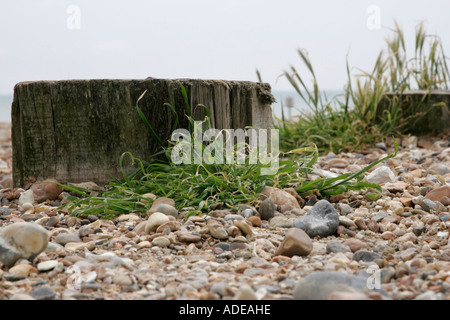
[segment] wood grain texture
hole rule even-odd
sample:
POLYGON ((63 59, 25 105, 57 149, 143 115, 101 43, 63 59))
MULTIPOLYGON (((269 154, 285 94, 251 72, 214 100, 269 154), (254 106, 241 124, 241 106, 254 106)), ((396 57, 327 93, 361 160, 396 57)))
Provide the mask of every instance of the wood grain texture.
POLYGON ((211 109, 212 126, 219 129, 227 128, 234 129, 252 126, 268 129, 272 127, 272 114, 271 105, 274 100, 268 84, 242 81, 231 81, 180 79, 175 80, 147 78, 143 80, 79 80, 22 82, 15 85, 12 112, 13 175, 14 186, 22 186, 28 182, 30 177, 41 179, 54 178, 64 183, 91 181, 102 183, 112 180, 108 173, 121 178, 119 160, 122 153, 130 152, 137 158, 149 160, 153 154, 159 150, 159 146, 148 130, 139 116, 135 107, 138 97, 147 89, 146 94, 138 104, 162 141, 169 141, 175 116, 164 103, 168 102, 175 107, 180 122, 178 127, 187 128, 187 120, 185 116, 185 102, 181 92, 180 82, 185 88, 196 119, 203 119, 205 114, 204 109, 196 106, 201 103, 211 109))

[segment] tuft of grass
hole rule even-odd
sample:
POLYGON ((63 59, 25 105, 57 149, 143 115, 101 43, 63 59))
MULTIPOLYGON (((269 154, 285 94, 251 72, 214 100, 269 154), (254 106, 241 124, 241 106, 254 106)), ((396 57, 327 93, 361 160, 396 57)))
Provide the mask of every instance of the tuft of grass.
MULTIPOLYGON (((106 186, 107 190, 94 195, 89 190, 68 186, 63 187, 76 193, 79 197, 70 196, 62 207, 69 210, 73 215, 82 216, 93 214, 103 218, 110 218, 120 214, 133 212, 145 213, 151 205, 151 201, 142 195, 152 192, 155 196, 172 198, 178 208, 190 208, 188 215, 207 213, 212 205, 220 203, 231 208, 240 203, 256 204, 264 187, 269 186, 282 188, 293 187, 303 196, 313 193, 324 196, 342 193, 348 190, 360 190, 368 188, 379 189, 379 186, 361 181, 364 173, 374 165, 396 155, 397 149, 395 153, 370 165, 355 174, 345 174, 333 179, 326 178, 313 181, 307 179, 319 155, 318 148, 314 145, 297 148, 285 153, 268 154, 272 157, 279 157, 279 170, 271 175, 264 175, 260 172, 267 166, 259 162, 255 164, 249 162, 249 156, 244 164, 220 162, 205 158, 205 145, 202 145, 202 162, 198 164, 174 164, 170 156, 175 146, 173 142, 169 142, 165 146, 160 139, 161 149, 154 161, 149 162, 136 158, 130 153, 124 153, 120 159, 120 167, 128 156, 136 168, 131 172, 122 171, 122 179, 116 178, 106 186)), ((194 120, 184 87, 180 84, 186 105, 186 115, 189 121, 189 134, 194 138, 194 120)), ((145 91, 136 102, 136 110, 154 137, 158 139, 155 132, 145 117, 138 104, 145 91)), ((206 110, 202 130, 211 128, 209 109, 202 105, 198 105, 206 110)), ((174 113, 173 105, 165 104, 174 113)), ((236 160, 238 147, 234 154, 236 160)), ((248 151, 248 144, 244 149, 248 151)))
POLYGON ((343 96, 336 96, 328 100, 321 94, 310 58, 304 50, 298 50, 300 60, 311 78, 312 85, 308 85, 303 75, 293 66, 282 74, 309 107, 309 112, 304 112, 296 119, 276 119, 276 128, 280 129, 281 150, 286 151, 299 146, 315 143, 321 152, 330 151, 338 152, 358 150, 385 139, 390 136, 405 133, 415 127, 416 122, 435 106, 424 103, 428 97, 424 96, 421 103, 413 105, 403 95, 404 90, 419 90, 447 89, 450 75, 442 45, 437 36, 427 34, 422 23, 416 27, 414 58, 408 58, 403 32, 396 22, 391 37, 386 40, 386 49, 379 52, 372 71, 360 71, 358 75, 352 76, 347 59, 347 75, 348 79, 343 96), (388 92, 397 94, 389 100, 386 95, 388 92))

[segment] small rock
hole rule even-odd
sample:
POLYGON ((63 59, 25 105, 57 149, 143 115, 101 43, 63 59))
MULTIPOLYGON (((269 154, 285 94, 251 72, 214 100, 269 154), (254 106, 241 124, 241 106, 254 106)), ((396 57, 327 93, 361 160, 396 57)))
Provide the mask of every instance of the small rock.
POLYGON ((434 201, 438 201, 442 203, 443 197, 447 197, 450 198, 450 186, 446 185, 437 188, 430 191, 425 195, 425 199, 428 199, 434 201))
POLYGON ((294 223, 294 227, 302 229, 311 237, 319 236, 324 237, 331 235, 336 232, 339 225, 339 215, 334 208, 328 201, 324 200, 319 200, 314 206, 306 215, 297 219, 294 223))
POLYGON ((441 163, 437 163, 433 165, 427 170, 428 172, 429 173, 443 176, 450 172, 450 168, 447 166, 441 163))
POLYGON ((276 216, 275 216, 269 221, 269 225, 270 227, 279 228, 289 228, 293 227, 294 223, 294 219, 288 218, 284 216, 280 215, 276 216))
POLYGON ((24 293, 17 293, 13 295, 12 295, 9 300, 35 300, 32 296, 24 293))
POLYGON ((364 248, 368 248, 368 245, 364 242, 358 239, 354 238, 351 238, 344 241, 343 244, 349 247, 352 252, 355 252, 364 248))
POLYGON ((243 210, 242 213, 243 217, 248 218, 252 216, 254 216, 254 211, 252 209, 248 208, 247 208, 243 210))
POLYGON ((384 260, 384 257, 381 255, 375 252, 374 252, 361 249, 357 251, 356 251, 353 256, 353 260, 357 261, 361 261, 370 262, 375 260, 378 259, 384 260))
POLYGON ((37 270, 43 272, 52 270, 58 265, 58 261, 56 260, 47 260, 49 261, 44 261, 37 264, 37 270))
POLYGON ((349 214, 353 213, 353 208, 347 204, 341 203, 339 203, 338 206, 338 208, 340 215, 345 216, 349 214))
POLYGON ((53 179, 47 179, 46 181, 34 183, 30 189, 31 190, 32 190, 34 194, 35 200, 38 202, 42 202, 48 200, 54 200, 58 199, 59 195, 63 192, 63 188, 56 183, 60 183, 57 180, 53 179))
POLYGON ((421 205, 422 209, 427 212, 431 212, 432 209, 434 211, 436 208, 436 203, 434 201, 425 198, 422 202, 421 205))
POLYGON ((21 264, 16 265, 13 267, 9 269, 9 273, 26 277, 32 272, 30 271, 36 270, 32 265, 28 264, 21 263, 21 264))
POLYGON ((166 214, 164 215, 172 216, 176 218, 178 218, 178 210, 173 206, 168 204, 162 203, 156 208, 156 212, 160 212, 166 214))
POLYGON ((302 229, 294 228, 290 228, 287 233, 282 242, 275 253, 275 256, 286 256, 290 257, 295 256, 306 256, 310 254, 313 248, 313 245, 311 239, 302 229))
POLYGON ((245 284, 241 286, 240 287, 238 291, 233 298, 233 300, 258 300, 257 296, 255 292, 249 285, 245 284))
POLYGON ((275 210, 275 205, 272 199, 271 198, 267 198, 260 204, 259 211, 262 220, 268 220, 274 216, 275 210))
POLYGON ((184 232, 178 231, 180 232, 176 232, 177 237, 180 242, 197 242, 201 240, 201 236, 200 235, 196 235, 189 232, 184 232))
POLYGON ((228 234, 227 232, 220 223, 216 222, 211 222, 213 223, 208 223, 208 228, 209 232, 211 235, 213 237, 220 240, 228 239, 228 234))
POLYGON ((115 276, 114 274, 113 280, 112 278, 114 284, 122 286, 128 286, 133 284, 133 280, 127 275, 123 274, 116 274, 115 276))
POLYGON ((297 200, 293 195, 288 192, 287 191, 271 187, 265 187, 263 191, 262 190, 262 194, 268 197, 273 200, 274 204, 278 206, 286 205, 290 205, 293 208, 300 208, 300 206, 297 200))
POLYGON ((245 218, 241 215, 235 214, 228 214, 223 218, 227 221, 239 220, 243 220, 245 218))
POLYGON ((13 266, 18 259, 22 258, 32 260, 39 254, 47 248, 49 233, 41 226, 37 224, 29 222, 16 222, 0 229, 0 261, 2 261, 5 266, 9 267, 13 266))
POLYGON ((157 207, 158 209, 159 205, 164 204, 169 205, 175 208, 175 201, 172 199, 164 197, 161 197, 154 200, 151 207, 147 212, 147 213, 149 216, 156 212, 157 212, 157 207))
POLYGON ((253 226, 260 227, 262 226, 262 222, 260 218, 257 216, 251 216, 247 218, 248 221, 252 223, 253 226))
POLYGON ((234 220, 233 223, 235 226, 239 228, 244 235, 253 235, 253 232, 251 227, 249 224, 242 220, 234 220))
POLYGON ((148 235, 149 234, 154 231, 161 225, 165 223, 170 221, 170 220, 166 214, 158 212, 154 212, 154 213, 150 215, 146 223, 145 227, 145 231, 148 235))
POLYGON ((293 298, 295 300, 327 300, 333 292, 343 292, 368 294, 372 291, 379 292, 385 297, 389 297, 388 293, 381 289, 376 289, 370 290, 367 285, 368 281, 367 279, 361 276, 357 276, 337 271, 319 271, 308 275, 299 281, 295 286, 293 298))
POLYGON ((160 247, 166 247, 170 245, 170 240, 163 236, 158 236, 160 237, 157 237, 152 240, 152 244, 157 246, 160 247))
MULTIPOLYGON (((18 205, 23 208, 23 205, 26 203, 33 204, 34 202, 34 194, 32 190, 27 190, 21 194, 19 198, 18 205)), ((24 208, 24 210, 28 210, 26 209, 24 208)))
POLYGON ((381 166, 376 169, 364 178, 367 182, 377 184, 383 184, 391 182, 392 183, 396 181, 395 176, 395 174, 391 171, 389 167, 385 166, 381 166))
POLYGON ((82 249, 86 249, 90 251, 94 249, 95 249, 95 245, 94 241, 91 241, 87 242, 73 242, 65 243, 67 244, 63 247, 67 250, 73 252, 71 251, 76 251, 82 249))
POLYGON ((333 253, 344 252, 342 253, 348 252, 352 252, 352 251, 348 245, 341 243, 337 241, 332 241, 327 244, 326 249, 327 253, 333 253))
POLYGON ((42 286, 31 291, 30 295, 35 299, 38 300, 54 300, 56 297, 56 293, 48 286, 42 286))
POLYGON ((12 212, 12 210, 8 208, 4 207, 0 207, 0 216, 3 215, 10 215, 12 212))
POLYGON ((338 168, 342 169, 347 167, 349 164, 349 162, 347 160, 338 158, 335 158, 328 161, 328 166, 331 168, 338 168))
POLYGON ((26 276, 18 274, 6 273, 5 274, 4 272, 3 277, 6 281, 12 281, 10 282, 18 281, 22 280, 26 278, 26 276))
POLYGON ((54 239, 55 242, 63 246, 70 242, 82 242, 82 241, 78 235, 74 233, 59 233, 54 239))

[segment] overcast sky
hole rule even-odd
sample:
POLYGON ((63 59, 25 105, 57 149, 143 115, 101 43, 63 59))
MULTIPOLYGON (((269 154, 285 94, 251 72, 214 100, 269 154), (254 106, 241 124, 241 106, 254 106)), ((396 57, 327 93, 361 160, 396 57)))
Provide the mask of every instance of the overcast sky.
POLYGON ((346 81, 346 56, 348 52, 350 65, 368 70, 372 67, 377 54, 382 47, 395 18, 403 28, 408 42, 413 47, 414 26, 423 19, 428 32, 438 34, 442 39, 446 53, 450 53, 450 0, 417 1, 397 0, 393 1, 337 0, 308 1, 292 0, 231 0, 223 1, 201 0, 169 0, 161 1, 139 0, 0 0, 0 94, 12 94, 14 85, 19 81, 103 78, 144 78, 150 76, 160 78, 195 78, 257 81, 255 70, 259 69, 265 82, 269 82, 274 90, 291 90, 286 81, 276 79, 290 64, 300 66, 296 48, 304 48, 308 51, 321 87, 325 89, 341 89, 346 81), (381 28, 376 29, 378 13, 381 28))

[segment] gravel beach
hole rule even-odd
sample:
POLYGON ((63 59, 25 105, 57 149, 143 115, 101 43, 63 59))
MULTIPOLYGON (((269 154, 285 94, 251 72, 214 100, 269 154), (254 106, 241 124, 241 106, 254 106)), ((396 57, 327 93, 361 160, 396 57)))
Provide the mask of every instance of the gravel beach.
MULTIPOLYGON (((9 124, 0 124, 0 299, 9 300, 111 300, 177 300, 182 299, 205 300, 290 300, 294 299, 373 300, 450 300, 450 141, 448 133, 432 137, 405 136, 398 139, 400 149, 396 157, 379 164, 366 173, 366 180, 383 186, 382 196, 377 199, 369 198, 365 192, 353 191, 326 199, 301 199, 293 189, 281 190, 266 187, 261 196, 261 202, 254 207, 242 205, 236 210, 222 208, 213 210, 207 215, 186 217, 182 208, 175 209, 173 200, 162 198, 154 202, 146 217, 136 214, 121 215, 113 220, 100 220, 93 216, 77 218, 58 208, 67 193, 53 185, 45 188, 28 185, 11 190, 12 157, 9 124)), ((328 154, 318 158, 312 178, 319 178, 319 174, 332 177, 347 172, 354 172, 394 151, 392 142, 387 141, 374 148, 354 153, 328 154)), ((94 190, 103 187, 90 183, 85 186, 94 190)))

